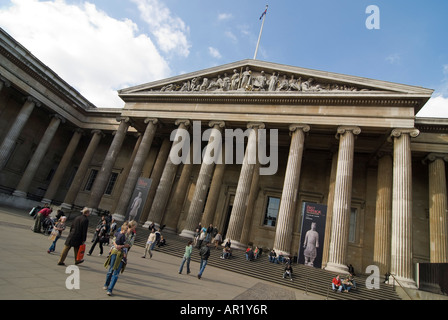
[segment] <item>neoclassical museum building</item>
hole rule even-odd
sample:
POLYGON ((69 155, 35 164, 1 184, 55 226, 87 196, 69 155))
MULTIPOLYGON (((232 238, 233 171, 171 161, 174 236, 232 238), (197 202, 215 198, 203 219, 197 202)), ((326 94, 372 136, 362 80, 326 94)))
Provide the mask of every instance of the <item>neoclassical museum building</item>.
POLYGON ((199 223, 206 227, 212 223, 235 248, 253 245, 296 256, 313 240, 311 260, 319 256, 322 268, 344 272, 350 264, 360 271, 371 265, 377 265, 382 273, 391 272, 406 286, 415 286, 415 263, 447 263, 447 201, 448 119, 415 117, 434 92, 430 89, 249 59, 118 90, 118 95, 123 101, 123 108, 106 108, 95 106, 8 34, 0 29, 0 203, 30 208, 29 202, 45 202, 67 211, 80 206, 90 207, 98 214, 108 210, 120 222, 132 215, 143 227, 152 223, 180 236, 191 237, 199 223), (314 224, 314 236, 304 242, 305 222, 320 217, 314 224))

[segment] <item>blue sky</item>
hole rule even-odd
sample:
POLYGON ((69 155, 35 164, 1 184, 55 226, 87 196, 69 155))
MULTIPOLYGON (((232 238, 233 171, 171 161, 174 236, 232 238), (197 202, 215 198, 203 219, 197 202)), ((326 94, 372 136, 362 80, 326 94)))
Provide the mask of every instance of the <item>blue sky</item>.
POLYGON ((312 0, 229 0, 225 1, 203 0, 64 0, 47 1, 29 0, 3 0, 0 5, 0 26, 98 107, 123 107, 115 91, 123 88, 231 62, 253 58, 261 24, 260 15, 269 4, 257 59, 266 61, 424 87, 435 90, 433 98, 418 116, 448 117, 448 18, 448 1, 444 0, 368 0, 312 0), (365 13, 368 5, 376 5, 379 10, 379 29, 368 29, 365 24, 371 13, 365 13))

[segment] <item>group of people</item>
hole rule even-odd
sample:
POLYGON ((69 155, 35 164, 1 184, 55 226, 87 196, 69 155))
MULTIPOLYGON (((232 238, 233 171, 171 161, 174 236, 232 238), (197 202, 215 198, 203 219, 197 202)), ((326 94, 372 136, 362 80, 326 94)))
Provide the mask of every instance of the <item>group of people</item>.
POLYGON ((355 289, 356 289, 356 283, 354 279, 354 275, 350 272, 345 278, 341 279, 340 275, 336 275, 332 280, 332 290, 335 292, 350 292, 350 290, 355 289))
MULTIPOLYGON (((110 244, 111 246, 106 260, 104 265, 107 270, 106 277, 103 288, 110 296, 118 279, 119 274, 123 272, 126 266, 127 262, 128 253, 134 243, 136 234, 137 222, 132 220, 124 222, 122 226, 117 229, 117 222, 108 214, 101 216, 101 220, 97 226, 92 241, 93 243, 88 254, 91 255, 97 243, 100 247, 100 256, 103 252, 103 244, 110 244)), ((81 251, 85 244, 87 238, 89 219, 91 212, 91 208, 83 208, 80 215, 75 218, 72 223, 57 264, 61 266, 65 266, 65 261, 71 248, 74 250, 75 265, 83 263, 81 251)), ((51 253, 55 251, 57 241, 61 236, 66 227, 67 218, 64 216, 62 211, 58 210, 58 214, 50 235, 51 245, 47 252, 51 253)), ((35 225, 32 230, 36 232, 40 232, 43 217, 49 217, 52 211, 47 203, 42 209, 35 213, 36 219, 35 225)))
POLYGON ((222 236, 218 229, 211 224, 207 228, 203 227, 202 226, 200 222, 197 227, 195 229, 194 240, 193 245, 197 248, 201 248, 203 242, 212 243, 214 244, 216 250, 219 246, 223 241, 222 236))
MULTIPOLYGON (((199 249, 200 262, 198 275, 197 276, 200 280, 205 269, 208 262, 208 258, 210 257, 210 243, 206 240, 201 243, 201 247, 199 249)), ((183 268, 186 262, 186 264, 187 274, 191 273, 190 265, 191 257, 193 250, 193 242, 191 239, 187 244, 185 248, 185 250, 180 266, 179 270, 179 274, 182 274, 183 268)))
POLYGON ((259 258, 262 252, 262 249, 258 248, 258 246, 257 246, 254 248, 251 247, 253 246, 248 246, 245 253, 246 257, 246 260, 251 261, 252 261, 259 258))
POLYGON ((289 264, 292 262, 292 258, 289 254, 289 256, 286 256, 282 254, 277 255, 276 251, 273 248, 269 253, 269 262, 278 264, 280 263, 289 264))
POLYGON ((148 227, 151 231, 146 242, 145 250, 143 255, 142 258, 146 258, 146 254, 149 253, 151 259, 153 255, 152 252, 155 248, 155 246, 160 247, 166 245, 166 240, 161 233, 161 228, 156 228, 154 224, 152 224, 148 227))

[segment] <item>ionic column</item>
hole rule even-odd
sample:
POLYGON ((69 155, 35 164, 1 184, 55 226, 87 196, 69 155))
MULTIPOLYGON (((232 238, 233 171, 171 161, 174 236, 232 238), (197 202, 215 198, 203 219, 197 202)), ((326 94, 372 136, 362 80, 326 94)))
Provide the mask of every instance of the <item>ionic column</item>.
POLYGON ((380 270, 380 274, 383 275, 387 272, 390 272, 391 233, 392 207, 392 203, 393 169, 392 164, 393 160, 391 155, 385 154, 378 161, 377 190, 376 202, 375 219, 374 251, 373 260, 374 264, 378 266, 380 270))
POLYGON ((164 167, 169 156, 171 144, 170 140, 166 137, 162 142, 162 144, 160 148, 153 168, 150 176, 151 182, 150 190, 149 190, 146 203, 140 219, 140 222, 146 221, 145 222, 143 227, 149 227, 151 221, 147 221, 150 209, 151 209, 152 205, 157 189, 159 183, 163 172, 164 167))
POLYGON ((178 166, 178 164, 173 163, 172 158, 176 157, 175 153, 179 150, 183 148, 184 143, 188 143, 189 148, 189 141, 186 141, 182 136, 187 128, 190 124, 190 120, 177 120, 175 124, 179 126, 177 131, 170 151, 170 155, 167 160, 158 186, 156 192, 152 206, 148 216, 148 220, 147 223, 151 224, 153 221, 156 226, 160 226, 166 206, 171 190, 178 166))
POLYGON ((416 137, 420 132, 416 129, 394 129, 391 134, 394 142, 393 177, 392 216, 391 265, 391 272, 404 287, 416 288, 416 284, 413 279, 412 234, 412 163, 410 143, 411 137, 416 137))
POLYGON ((425 161, 429 162, 429 219, 430 241, 430 263, 448 263, 448 235, 447 204, 447 195, 445 162, 448 161, 448 155, 444 154, 436 154, 432 153, 426 157, 425 161))
POLYGON ((213 127, 201 166, 194 193, 190 206, 185 226, 180 235, 186 237, 193 238, 195 230, 194 229, 201 220, 207 194, 215 165, 214 157, 217 159, 217 156, 211 157, 211 153, 212 151, 220 153, 222 144, 222 137, 221 132, 225 124, 221 121, 212 121, 209 123, 209 127, 213 127))
POLYGON ((116 132, 113 140, 110 146, 107 154, 103 162, 103 164, 94 182, 91 190, 91 194, 88 203, 88 207, 92 208, 94 213, 98 209, 100 202, 108 183, 113 166, 121 148, 123 142, 126 136, 126 133, 130 125, 130 118, 124 118, 120 117, 116 119, 120 122, 120 124, 116 132))
POLYGON ((264 128, 264 123, 250 123, 248 126, 250 132, 245 154, 240 174, 236 192, 233 206, 227 231, 226 238, 231 238, 232 246, 243 249, 245 244, 240 243, 242 228, 243 228, 244 218, 247 206, 247 200, 249 196, 251 183, 252 182, 254 167, 256 166, 257 152, 257 131, 264 128))
POLYGON ((58 115, 53 115, 49 125, 46 130, 41 140, 30 161, 16 189, 13 193, 14 197, 15 196, 26 198, 27 193, 30 185, 41 163, 59 126, 62 121, 66 121, 62 117, 58 115))
POLYGON ((93 156, 101 139, 105 135, 99 130, 92 130, 92 137, 88 147, 77 170, 69 189, 67 193, 61 206, 63 209, 70 210, 72 207, 80 189, 84 178, 88 169, 88 167, 93 156))
POLYGON ((301 171, 301 167, 304 145, 305 132, 309 132, 310 128, 308 125, 298 124, 294 124, 289 127, 290 133, 292 135, 288 160, 285 176, 280 206, 277 221, 275 238, 274 243, 274 249, 277 253, 286 255, 290 254, 293 225, 294 214, 296 207, 297 196, 299 185, 301 171))
POLYGON ((351 208, 351 197, 352 189, 353 169, 354 147, 355 135, 358 135, 362 130, 358 127, 340 126, 337 131, 337 136, 340 141, 339 145, 337 171, 335 186, 335 191, 333 209, 333 215, 331 236, 329 252, 329 259, 325 269, 331 271, 345 273, 348 269, 346 265, 346 257, 348 241, 349 227, 349 220, 351 208))
POLYGON ((333 214, 333 210, 335 189, 335 185, 337 169, 337 161, 338 155, 335 151, 332 156, 332 157, 329 186, 329 192, 327 202, 327 211, 325 233, 323 250, 322 261, 322 266, 326 266, 328 262, 330 242, 331 238, 331 230, 333 214))
MULTIPOLYGON (((190 161, 183 164, 182 172, 173 195, 172 198, 167 207, 166 213, 163 221, 166 225, 163 232, 176 233, 177 231, 179 220, 182 214, 182 207, 184 203, 190 180, 194 164, 193 163, 192 154, 190 153, 189 157, 190 161)), ((192 151, 192 143, 189 150, 192 151)))
MULTIPOLYGON (((212 179, 206 204, 205 205, 203 217, 203 226, 208 225, 214 221, 215 217, 217 203, 219 198, 219 194, 221 189, 223 176, 224 176, 226 165, 223 160, 221 164, 216 164, 212 179)), ((224 145, 221 150, 224 151, 224 145)))
POLYGON ((61 160, 53 177, 41 202, 46 203, 51 203, 58 189, 63 176, 66 171, 69 164, 77 147, 84 130, 76 129, 68 146, 61 160))
POLYGON ((125 185, 119 198, 119 201, 115 209, 114 218, 119 221, 124 221, 128 204, 133 192, 138 179, 140 175, 145 161, 152 144, 152 142, 156 132, 158 120, 156 119, 148 119, 144 119, 147 124, 143 137, 126 181, 125 185))
POLYGON ((40 106, 40 102, 39 102, 32 98, 28 97, 21 109, 14 122, 9 130, 0 147, 0 172, 5 166, 7 161, 22 130, 29 118, 35 106, 40 106))

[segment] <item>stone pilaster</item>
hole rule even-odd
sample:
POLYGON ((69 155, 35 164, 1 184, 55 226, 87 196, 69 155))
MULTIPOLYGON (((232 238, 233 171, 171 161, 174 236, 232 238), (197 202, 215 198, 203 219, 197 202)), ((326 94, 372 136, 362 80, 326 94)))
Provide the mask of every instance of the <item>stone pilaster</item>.
MULTIPOLYGON (((221 121, 212 121, 208 124, 212 129, 211 133, 201 166, 194 193, 190 206, 185 226, 180 235, 186 237, 192 238, 194 236, 195 228, 201 220, 208 190, 209 188, 215 164, 214 160, 210 157, 211 151, 217 152, 221 153, 222 137, 221 133, 225 123, 221 121)), ((209 226, 204 224, 205 227, 209 226)), ((216 155, 214 158, 217 159, 216 155)))
POLYGON ((242 228, 243 228, 244 218, 247 206, 247 200, 249 196, 251 183, 252 182, 254 167, 256 166, 257 152, 257 131, 264 128, 264 123, 249 123, 248 128, 252 129, 250 132, 245 154, 239 178, 234 201, 227 232, 226 238, 231 239, 232 246, 238 248, 244 248, 245 244, 240 243, 242 228))
POLYGON ((59 126, 62 121, 66 121, 62 117, 58 115, 53 115, 49 125, 46 130, 27 167, 16 189, 12 195, 25 198, 27 194, 30 185, 42 161, 59 126))
POLYGON ((82 184, 82 182, 86 174, 91 160, 94 154, 101 139, 105 135, 99 130, 92 130, 92 137, 88 147, 78 168, 68 191, 61 206, 62 208, 67 210, 71 209, 77 196, 82 184))
POLYGON ((55 196, 58 189, 63 176, 66 171, 81 138, 84 131, 80 129, 76 129, 69 144, 66 149, 64 154, 52 179, 42 200, 43 203, 51 203, 55 196))
POLYGON ((411 137, 416 137, 420 132, 416 129, 394 129, 391 134, 394 142, 393 177, 392 212, 391 266, 391 273, 393 273, 402 286, 407 287, 416 288, 416 284, 413 278, 414 274, 413 266, 412 245, 412 163, 410 143, 411 137))
POLYGON ((153 222, 156 226, 160 226, 164 213, 171 190, 173 183, 177 170, 179 164, 173 163, 172 159, 173 157, 173 153, 178 150, 183 149, 182 147, 186 142, 190 142, 185 139, 181 137, 183 133, 190 124, 190 120, 177 120, 175 124, 179 126, 174 138, 170 153, 170 155, 167 160, 165 164, 161 178, 158 186, 156 192, 152 206, 148 216, 148 221, 144 224, 150 224, 153 222))
POLYGON ((292 137, 290 147, 283 188, 279 212, 277 219, 276 231, 274 243, 274 249, 278 254, 289 255, 291 254, 291 245, 293 226, 293 221, 297 203, 297 196, 299 185, 301 171, 301 167, 304 145, 305 133, 309 131, 310 127, 308 125, 300 124, 293 124, 289 129, 292 137))
POLYGON ((149 118, 144 120, 147 125, 144 133, 138 150, 126 181, 125 185, 119 198, 119 201, 115 210, 114 214, 114 218, 119 221, 124 221, 128 204, 142 170, 145 161, 152 144, 152 142, 156 132, 158 120, 149 118))
POLYGON ((378 163, 377 188, 375 220, 374 250, 373 261, 375 265, 379 267, 381 276, 388 272, 390 272, 391 235, 392 203, 393 170, 392 163, 392 155, 386 154, 379 158, 378 163))
POLYGON ((346 258, 348 241, 349 225, 349 221, 351 206, 351 200, 353 173, 353 167, 354 149, 355 135, 360 134, 361 130, 359 127, 342 126, 337 129, 337 135, 340 141, 339 145, 337 171, 335 186, 335 191, 333 209, 332 227, 329 254, 329 259, 325 269, 331 271, 343 273, 347 272, 346 258))
POLYGON ((116 159, 118 155, 124 140, 126 136, 127 131, 130 125, 130 119, 128 118, 120 117, 116 119, 121 123, 115 133, 114 138, 111 144, 104 160, 101 168, 93 184, 90 197, 88 203, 88 207, 93 209, 92 213, 95 214, 97 209, 98 209, 103 195, 106 188, 116 159))
POLYGON ((29 118, 35 106, 40 106, 40 102, 39 102, 32 98, 28 97, 25 102, 15 120, 8 132, 2 143, 0 147, 0 172, 5 166, 7 161, 22 130, 29 118))
POLYGON ((428 155, 425 159, 429 166, 429 219, 430 241, 430 263, 448 263, 448 231, 447 208, 447 187, 445 163, 448 159, 448 154, 435 154, 433 153, 428 155))

